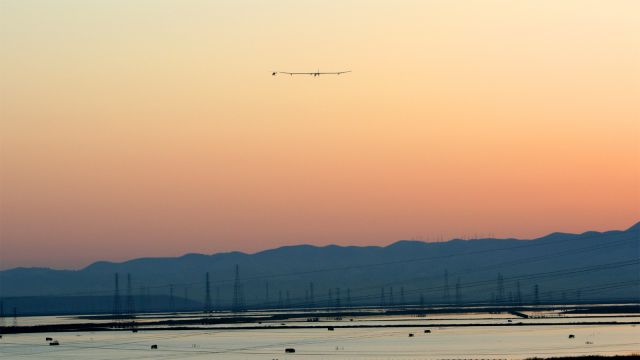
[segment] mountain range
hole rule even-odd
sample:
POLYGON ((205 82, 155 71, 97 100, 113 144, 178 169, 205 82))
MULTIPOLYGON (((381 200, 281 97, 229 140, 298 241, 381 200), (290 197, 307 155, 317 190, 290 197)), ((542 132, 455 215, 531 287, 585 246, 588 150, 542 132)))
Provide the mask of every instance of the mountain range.
POLYGON ((118 294, 124 299, 130 294, 139 310, 146 305, 154 309, 196 309, 206 305, 206 290, 205 273, 209 273, 210 300, 211 308, 301 306, 436 304, 505 302, 536 303, 640 301, 640 222, 625 230, 576 234, 556 233, 530 240, 488 238, 469 240, 456 239, 445 242, 400 241, 384 247, 372 246, 287 246, 251 254, 236 252, 212 254, 188 254, 180 257, 142 258, 121 262, 97 262, 79 270, 56 270, 44 268, 16 268, 0 272, 0 297, 7 308, 19 307, 30 313, 44 313, 63 304, 68 308, 84 304, 86 312, 109 312, 116 298, 115 273, 119 280, 118 294))

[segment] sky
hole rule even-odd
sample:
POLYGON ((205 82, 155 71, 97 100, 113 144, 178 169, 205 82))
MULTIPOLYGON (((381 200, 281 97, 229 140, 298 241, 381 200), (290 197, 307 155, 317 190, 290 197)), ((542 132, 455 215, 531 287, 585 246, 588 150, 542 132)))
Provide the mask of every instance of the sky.
POLYGON ((36 266, 76 269, 98 260, 120 261, 143 256, 176 256, 192 252, 255 251, 291 244, 386 245, 401 239, 435 240, 483 236, 533 238, 555 231, 576 232, 627 228, 640 220, 640 2, 631 0, 415 1, 334 0, 304 1, 219 0, 215 1, 53 1, 1 0, 0 11, 0 269, 36 266), (272 71, 354 71, 340 76, 271 76, 272 71))

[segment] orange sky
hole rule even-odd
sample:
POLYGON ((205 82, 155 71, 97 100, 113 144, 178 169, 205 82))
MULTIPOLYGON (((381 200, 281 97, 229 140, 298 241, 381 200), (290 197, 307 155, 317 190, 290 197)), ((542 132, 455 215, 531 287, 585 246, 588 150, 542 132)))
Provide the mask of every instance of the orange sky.
POLYGON ((80 267, 98 259, 121 260, 142 256, 174 256, 189 252, 254 251, 292 243, 382 245, 406 238, 428 239, 479 234, 531 238, 555 231, 576 232, 625 228, 640 220, 640 1, 297 1, 6 1, 0 3, 0 269, 18 266, 80 267), (354 70, 338 77, 271 77, 271 71, 312 71, 354 70))

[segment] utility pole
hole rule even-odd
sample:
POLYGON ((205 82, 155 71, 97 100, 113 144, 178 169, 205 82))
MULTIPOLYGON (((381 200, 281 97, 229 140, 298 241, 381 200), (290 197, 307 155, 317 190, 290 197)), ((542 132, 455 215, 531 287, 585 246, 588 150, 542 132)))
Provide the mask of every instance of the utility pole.
POLYGON ((144 312, 146 307, 145 306, 144 297, 145 293, 144 286, 142 285, 139 286, 138 301, 139 311, 142 312, 144 312))
POLYGON ((212 309, 211 308, 211 298, 210 289, 209 272, 206 272, 205 281, 205 293, 204 312, 207 313, 211 313, 212 309))
POLYGON ((347 288, 347 301, 346 299, 347 303, 346 305, 349 309, 350 308, 352 307, 351 298, 351 293, 350 288, 347 288))
POLYGON ((394 296, 393 292, 393 288, 394 287, 390 286, 389 291, 389 306, 394 306, 395 304, 394 296))
POLYGON ((516 302, 518 306, 522 305, 522 295, 520 285, 519 279, 516 284, 516 302))
POLYGON ((458 277, 456 282, 455 289, 455 297, 456 303, 459 307, 461 304, 461 282, 459 277, 458 277))
POLYGON ((400 304, 401 306, 405 306, 406 305, 405 300, 405 295, 404 286, 401 286, 400 291, 400 304))
POLYGON ((341 300, 340 289, 338 286, 336 289, 336 307, 338 310, 341 306, 341 300))
POLYGON ((539 288, 538 284, 535 284, 534 287, 534 303, 535 305, 539 305, 539 288))
POLYGON ((246 304, 244 294, 244 284, 240 284, 240 291, 239 302, 241 311, 245 311, 246 309, 246 304))
POLYGON ((309 301, 309 291, 310 290, 306 289, 304 291, 304 300, 303 307, 306 308, 308 307, 309 301))
POLYGON ((381 307, 385 307, 386 303, 385 298, 385 292, 384 287, 381 288, 380 301, 380 305, 381 307))
POLYGON ((332 290, 333 289, 329 288, 328 293, 328 297, 327 308, 329 309, 331 308, 333 304, 333 299, 332 290))
POLYGON ((222 303, 221 296, 220 286, 216 286, 215 293, 215 305, 214 310, 215 308, 218 312, 222 307, 222 303))
POLYGON ((239 267, 236 263, 235 270, 234 291, 233 296, 233 300, 232 309, 234 312, 238 312, 243 310, 242 298, 243 298, 242 294, 242 290, 239 277, 239 267))
POLYGON ((148 309, 152 310, 154 305, 153 298, 151 294, 151 291, 149 287, 145 287, 146 294, 147 304, 148 309))
POLYGON ((189 306, 189 300, 188 293, 189 287, 185 285, 184 290, 184 305, 181 307, 185 309, 183 310, 188 310, 189 306))
POLYGON ((288 310, 291 306, 290 299, 290 294, 289 290, 286 290, 286 297, 285 302, 285 306, 288 310))
POLYGON ((443 300, 445 304, 448 304, 450 301, 449 287, 448 276, 448 271, 449 270, 445 269, 444 274, 444 281, 443 296, 443 300))
POLYGON ((132 292, 131 278, 131 274, 127 272, 127 314, 132 317, 135 311, 134 306, 134 300, 132 292))
POLYGON ((171 284, 169 286, 169 311, 171 312, 175 312, 175 308, 174 291, 174 286, 175 285, 171 284))
POLYGON ((121 314, 121 307, 119 289, 119 284, 118 273, 115 273, 115 285, 114 296, 113 313, 113 317, 117 319, 119 319, 121 314))
POLYGON ((503 304, 505 301, 504 285, 504 281, 503 277, 501 273, 498 274, 497 283, 497 297, 496 302, 499 304, 503 304))
POLYGON ((309 306, 313 308, 314 306, 315 308, 314 297, 314 284, 315 283, 311 282, 309 284, 309 306))

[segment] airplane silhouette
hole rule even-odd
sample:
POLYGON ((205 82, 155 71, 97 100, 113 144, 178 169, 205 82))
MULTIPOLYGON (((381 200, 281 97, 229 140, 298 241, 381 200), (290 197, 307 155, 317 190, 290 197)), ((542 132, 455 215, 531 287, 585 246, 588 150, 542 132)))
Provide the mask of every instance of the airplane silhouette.
POLYGON ((351 72, 350 70, 348 71, 328 72, 321 72, 320 73, 319 68, 317 72, 290 72, 276 71, 272 72, 272 76, 274 76, 278 74, 287 74, 292 76, 295 75, 310 75, 314 76, 327 75, 338 75, 351 72))

